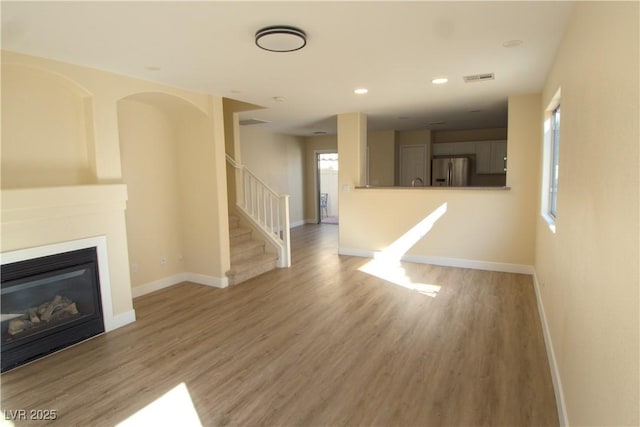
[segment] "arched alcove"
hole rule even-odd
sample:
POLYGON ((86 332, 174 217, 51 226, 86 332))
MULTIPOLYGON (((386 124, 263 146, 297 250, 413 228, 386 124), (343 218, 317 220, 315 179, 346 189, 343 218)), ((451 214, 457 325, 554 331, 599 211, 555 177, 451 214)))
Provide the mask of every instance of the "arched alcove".
MULTIPOLYGON (((213 140, 209 116, 190 102, 172 95, 156 92, 146 92, 132 95, 117 101, 122 177, 128 191, 126 218, 132 286, 140 286, 173 277, 187 271, 203 271, 197 267, 190 268, 189 264, 207 256, 206 244, 216 245, 216 238, 209 236, 216 207, 214 198, 209 195, 215 191, 215 181, 212 177, 213 154, 213 140)), ((211 263, 210 257, 205 262, 211 263)))
POLYGON ((92 101, 91 94, 83 88, 67 78, 41 69, 15 64, 2 64, 2 188, 28 188, 92 184, 96 182, 94 170, 93 147, 94 143, 92 101))

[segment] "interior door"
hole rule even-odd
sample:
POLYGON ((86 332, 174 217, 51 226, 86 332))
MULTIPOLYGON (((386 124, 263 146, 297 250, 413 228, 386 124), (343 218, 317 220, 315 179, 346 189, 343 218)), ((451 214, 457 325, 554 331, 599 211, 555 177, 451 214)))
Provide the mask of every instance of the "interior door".
POLYGON ((416 186, 422 186, 427 185, 426 169, 426 161, 427 149, 426 144, 422 145, 403 145, 399 146, 399 186, 412 186, 412 181, 417 178, 422 179, 422 184, 416 181, 416 186))

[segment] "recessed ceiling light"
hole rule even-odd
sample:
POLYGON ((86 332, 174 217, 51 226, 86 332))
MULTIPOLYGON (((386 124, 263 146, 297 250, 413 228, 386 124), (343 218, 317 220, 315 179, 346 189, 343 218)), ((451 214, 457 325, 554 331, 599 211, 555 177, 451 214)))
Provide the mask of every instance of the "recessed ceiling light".
POLYGON ((444 84, 448 82, 448 78, 444 77, 439 77, 441 78, 434 78, 432 81, 432 83, 437 85, 444 84))
POLYGON ((517 47, 523 44, 523 42, 524 41, 515 39, 516 40, 510 40, 503 42, 502 46, 506 48, 510 48, 517 47))
POLYGON ((368 89, 364 88, 358 88, 354 90, 354 93, 359 95, 366 94, 368 93, 368 89))
POLYGON ((272 98, 275 102, 283 102, 287 99, 285 97, 281 96, 276 96, 272 98))
POLYGON ((255 44, 262 49, 273 52, 290 52, 298 50, 302 48, 306 45, 306 35, 304 31, 294 27, 278 25, 280 26, 272 26, 263 28, 256 32, 255 37, 255 44))

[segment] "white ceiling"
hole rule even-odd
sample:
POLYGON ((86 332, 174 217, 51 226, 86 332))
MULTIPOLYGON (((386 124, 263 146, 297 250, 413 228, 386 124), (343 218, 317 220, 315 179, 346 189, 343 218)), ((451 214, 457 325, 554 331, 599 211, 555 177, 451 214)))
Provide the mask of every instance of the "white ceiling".
POLYGON ((74 63, 261 105, 266 109, 243 113, 240 118, 258 118, 272 123, 253 125, 276 132, 305 135, 320 131, 336 133, 335 114, 355 111, 368 113, 369 129, 461 129, 506 126, 506 96, 540 91, 564 30, 571 6, 571 2, 305 2, 14 2, 2 1, 2 49, 74 63), (278 24, 295 26, 307 32, 308 42, 304 50, 288 53, 274 53, 261 50, 254 45, 254 33, 261 28, 278 24), (463 83, 463 75, 495 72, 495 81, 463 83), (431 79, 447 76, 450 82, 441 86, 432 85, 431 79), (524 41, 519 47, 505 48, 503 42, 515 39, 524 41), (352 91, 359 86, 369 88, 368 95, 357 96, 352 91), (286 102, 275 102, 272 97, 285 97, 286 102), (442 125, 427 125, 444 120, 442 125))

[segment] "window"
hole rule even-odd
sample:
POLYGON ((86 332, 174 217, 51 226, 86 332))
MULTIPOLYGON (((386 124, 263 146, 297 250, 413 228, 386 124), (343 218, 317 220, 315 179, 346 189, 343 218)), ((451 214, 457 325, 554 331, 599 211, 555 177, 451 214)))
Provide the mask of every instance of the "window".
POLYGON ((551 231, 555 233, 556 229, 556 219, 558 215, 558 184, 559 162, 560 126, 560 118, 561 114, 560 101, 560 90, 558 90, 545 111, 544 131, 543 162, 541 205, 541 215, 549 225, 551 231))
POLYGON ((550 177, 549 194, 549 206, 548 213, 555 219, 557 216, 557 203, 558 181, 559 150, 560 124, 560 106, 558 105, 552 112, 550 123, 551 127, 550 131, 551 143, 550 151, 551 151, 550 177))
POLYGON ((542 172, 541 214, 545 221, 547 221, 552 232, 556 233, 556 219, 558 215, 558 166, 560 162, 560 88, 558 90, 545 110, 544 121, 544 136, 542 172))

